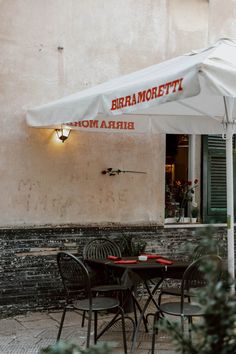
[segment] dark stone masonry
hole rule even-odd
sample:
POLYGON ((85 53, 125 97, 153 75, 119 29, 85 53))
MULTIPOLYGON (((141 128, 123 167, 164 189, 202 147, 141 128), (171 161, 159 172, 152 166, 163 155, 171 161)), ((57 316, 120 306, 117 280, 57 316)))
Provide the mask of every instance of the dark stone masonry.
MULTIPOLYGON (((118 241, 124 236, 134 236, 135 240, 142 239, 147 242, 146 250, 157 252, 165 256, 180 259, 186 258, 190 255, 184 250, 186 243, 196 244, 195 227, 186 227, 140 226, 82 227, 52 227, 9 229, 0 229, 0 236, 1 257, 0 266, 0 305, 2 317, 23 313, 30 311, 50 310, 58 308, 62 302, 63 298, 62 293, 62 288, 56 264, 56 254, 61 250, 66 250, 81 257, 84 245, 91 239, 95 237, 107 237, 118 241)), ((217 228, 217 235, 223 238, 226 234, 226 228, 217 228)))

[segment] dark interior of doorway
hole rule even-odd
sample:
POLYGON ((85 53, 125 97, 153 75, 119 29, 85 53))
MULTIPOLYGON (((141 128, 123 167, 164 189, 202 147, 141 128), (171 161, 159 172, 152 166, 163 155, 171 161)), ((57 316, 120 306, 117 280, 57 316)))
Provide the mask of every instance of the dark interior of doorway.
POLYGON ((176 216, 179 211, 180 204, 179 187, 188 180, 188 135, 184 135, 166 134, 166 153, 165 176, 165 181, 166 185, 165 194, 165 217, 168 218, 176 217, 176 216))

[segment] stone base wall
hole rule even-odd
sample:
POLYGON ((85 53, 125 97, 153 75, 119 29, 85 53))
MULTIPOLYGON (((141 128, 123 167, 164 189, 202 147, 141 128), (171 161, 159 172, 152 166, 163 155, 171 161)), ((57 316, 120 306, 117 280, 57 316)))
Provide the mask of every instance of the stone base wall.
MULTIPOLYGON (((1 253, 0 270, 0 302, 1 312, 3 316, 8 316, 34 310, 40 311, 59 308, 63 302, 62 288, 56 264, 56 254, 61 250, 66 250, 79 256, 82 256, 83 246, 91 239, 95 237, 108 237, 119 242, 124 236, 134 237, 137 241, 141 239, 147 242, 146 250, 160 253, 161 255, 178 259, 188 258, 189 254, 184 250, 187 243, 196 244, 195 228, 180 228, 157 226, 143 226, 96 227, 84 227, 70 227, 18 229, 0 229, 0 236, 1 253)), ((226 228, 219 228, 217 233, 223 236, 226 234, 226 228)))

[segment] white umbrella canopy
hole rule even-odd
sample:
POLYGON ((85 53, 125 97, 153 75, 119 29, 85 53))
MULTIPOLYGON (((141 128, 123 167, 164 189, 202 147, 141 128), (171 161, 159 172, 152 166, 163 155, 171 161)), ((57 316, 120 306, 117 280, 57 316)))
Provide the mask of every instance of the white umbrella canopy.
POLYGON ((104 83, 27 111, 27 122, 30 126, 41 128, 45 127, 56 128, 62 125, 71 129, 77 129, 89 131, 102 131, 136 133, 142 133, 150 131, 154 133, 185 134, 222 134, 226 141, 227 195, 228 239, 228 268, 230 273, 234 278, 234 231, 232 139, 235 129, 236 110, 234 106, 234 102, 236 95, 236 41, 228 39, 221 39, 210 47, 195 51, 104 83))
POLYGON ((208 48, 192 52, 187 54, 121 77, 38 107, 28 110, 27 121, 30 126, 37 127, 54 127, 69 124, 71 128, 92 129, 103 129, 115 131, 131 130, 135 132, 142 132, 151 129, 155 132, 172 133, 190 133, 200 134, 221 133, 225 131, 223 123, 225 112, 223 97, 236 97, 236 87, 235 83, 236 71, 236 42, 225 39, 219 41, 214 45, 208 48), (123 121, 134 122, 133 129, 122 129, 122 125, 112 124, 94 124, 89 125, 76 123, 82 120, 91 120, 95 118, 108 121, 123 121))

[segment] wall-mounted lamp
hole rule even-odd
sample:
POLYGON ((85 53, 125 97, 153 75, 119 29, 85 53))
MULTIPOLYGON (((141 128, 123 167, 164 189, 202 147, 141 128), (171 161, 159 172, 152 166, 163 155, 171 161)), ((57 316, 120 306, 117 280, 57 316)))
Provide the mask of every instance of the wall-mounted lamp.
POLYGON ((60 128, 62 129, 56 129, 56 131, 58 138, 59 139, 64 143, 65 140, 69 137, 70 133, 70 129, 60 128))

